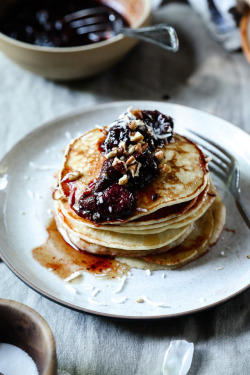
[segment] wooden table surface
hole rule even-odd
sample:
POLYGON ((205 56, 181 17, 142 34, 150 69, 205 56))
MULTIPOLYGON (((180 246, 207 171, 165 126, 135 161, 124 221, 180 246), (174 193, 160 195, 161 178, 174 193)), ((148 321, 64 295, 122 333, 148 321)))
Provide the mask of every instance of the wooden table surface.
MULTIPOLYGON (((175 55, 142 42, 124 60, 111 70, 91 79, 70 83, 55 83, 29 73, 16 66, 0 53, 0 153, 1 157, 20 139, 33 129, 50 119, 76 108, 117 100, 128 100, 132 102, 137 99, 160 100, 181 104, 203 110, 221 117, 229 121, 250 134, 250 67, 241 52, 229 53, 213 40, 200 18, 188 5, 172 3, 155 12, 154 23, 167 22, 175 27, 180 39, 180 51, 175 55)), ((46 319, 52 330, 56 340, 59 368, 66 370, 72 375, 88 374, 107 375, 144 375, 161 374, 161 370, 164 354, 171 340, 184 339, 194 343, 195 349, 190 375, 211 375, 218 374, 233 375, 250 373, 250 361, 249 357, 250 343, 250 289, 232 300, 213 309, 192 315, 179 318, 160 321, 114 321, 69 310, 50 301, 41 296, 27 286, 10 271, 5 264, 0 263, 0 297, 17 300, 35 309, 46 319)))

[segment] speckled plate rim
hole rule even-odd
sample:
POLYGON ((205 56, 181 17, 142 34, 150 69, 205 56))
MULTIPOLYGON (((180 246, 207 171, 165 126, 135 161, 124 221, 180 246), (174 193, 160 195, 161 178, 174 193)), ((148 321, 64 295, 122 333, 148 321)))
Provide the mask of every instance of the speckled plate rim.
MULTIPOLYGON (((143 316, 144 315, 134 316, 115 314, 111 314, 81 307, 56 297, 48 293, 33 283, 20 272, 16 270, 15 265, 8 261, 5 255, 5 251, 0 242, 0 256, 9 269, 23 282, 32 289, 48 299, 62 306, 67 307, 75 311, 87 313, 87 314, 101 316, 107 318, 131 320, 155 320, 169 318, 179 317, 196 313, 212 308, 229 301, 250 288, 250 282, 236 292, 213 303, 196 308, 172 314, 163 314, 143 316)), ((138 107, 147 106, 147 104, 154 105, 156 109, 158 104, 174 107, 178 110, 179 109, 194 111, 197 115, 202 114, 208 116, 211 120, 218 119, 229 127, 245 137, 250 137, 247 133, 225 120, 209 113, 198 109, 177 104, 154 101, 148 101, 134 100, 132 101, 120 101, 116 102, 99 104, 90 106, 72 111, 70 113, 59 116, 35 129, 29 133, 22 139, 17 142, 5 155, 0 162, 0 168, 5 165, 12 153, 22 146, 22 144, 26 142, 38 133, 43 132, 52 125, 66 119, 86 113, 90 111, 96 111, 104 109, 107 107, 118 107, 122 106, 126 108, 133 104, 138 107)))

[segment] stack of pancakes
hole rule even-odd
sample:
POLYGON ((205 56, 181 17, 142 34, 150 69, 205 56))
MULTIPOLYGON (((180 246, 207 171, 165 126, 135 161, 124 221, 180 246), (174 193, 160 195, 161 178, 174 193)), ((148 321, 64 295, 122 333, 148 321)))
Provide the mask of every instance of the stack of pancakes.
POLYGON ((80 217, 72 208, 72 192, 79 195, 86 190, 91 182, 98 178, 105 158, 100 149, 100 144, 105 136, 102 129, 97 128, 86 133, 72 141, 66 149, 63 166, 59 172, 57 194, 54 194, 55 202, 55 218, 58 229, 66 241, 76 249, 98 254, 115 256, 138 257, 151 263, 156 263, 170 269, 178 268, 206 253, 211 246, 217 242, 225 222, 225 208, 212 182, 208 167, 208 160, 195 143, 180 135, 174 133, 174 142, 164 145, 161 149, 164 155, 164 161, 169 167, 168 173, 158 174, 150 184, 136 192, 136 206, 131 216, 122 221, 109 221, 96 224, 87 219, 80 217))

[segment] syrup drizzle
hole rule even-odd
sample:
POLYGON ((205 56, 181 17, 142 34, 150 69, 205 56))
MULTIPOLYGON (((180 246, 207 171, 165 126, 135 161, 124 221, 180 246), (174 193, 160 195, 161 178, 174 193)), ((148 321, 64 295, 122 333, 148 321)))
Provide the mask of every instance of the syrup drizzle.
POLYGON ((71 276, 74 272, 82 270, 98 276, 104 276, 108 278, 114 278, 126 275, 130 268, 130 267, 120 262, 116 261, 113 257, 96 255, 82 251, 78 251, 73 248, 67 243, 64 240, 58 230, 54 219, 52 219, 47 229, 48 237, 44 244, 33 249, 33 258, 41 265, 54 273, 61 278, 65 279, 71 276))

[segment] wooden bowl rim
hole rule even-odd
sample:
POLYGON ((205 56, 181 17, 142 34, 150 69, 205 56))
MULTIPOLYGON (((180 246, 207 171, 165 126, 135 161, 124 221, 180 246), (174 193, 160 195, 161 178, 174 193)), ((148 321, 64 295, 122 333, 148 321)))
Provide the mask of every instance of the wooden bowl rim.
POLYGON ((50 327, 44 318, 40 314, 30 307, 20 302, 8 299, 0 298, 0 316, 2 307, 13 309, 17 314, 25 314, 28 318, 30 320, 34 322, 34 324, 38 325, 42 332, 45 338, 48 345, 48 349, 46 357, 46 364, 43 371, 40 375, 44 375, 51 374, 50 370, 53 364, 57 369, 56 352, 56 348, 55 339, 50 327))

